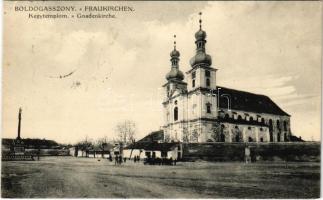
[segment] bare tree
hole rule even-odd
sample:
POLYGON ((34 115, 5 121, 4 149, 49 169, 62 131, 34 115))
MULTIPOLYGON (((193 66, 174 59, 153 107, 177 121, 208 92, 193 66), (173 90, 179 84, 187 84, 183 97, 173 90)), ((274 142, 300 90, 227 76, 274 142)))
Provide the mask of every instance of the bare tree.
POLYGON ((101 149, 102 153, 102 158, 104 157, 104 153, 106 149, 107 150, 108 143, 108 139, 105 135, 104 137, 97 139, 96 143, 95 145, 99 148, 101 149))
POLYGON ((128 144, 134 142, 136 130, 136 125, 134 121, 129 120, 125 120, 125 121, 118 123, 116 127, 116 131, 118 135, 117 136, 117 140, 118 142, 122 142, 124 144, 128 144))
POLYGON ((87 137, 89 136, 86 136, 85 139, 77 143, 76 146, 78 146, 82 152, 82 156, 83 158, 83 154, 85 151, 86 153, 88 149, 93 146, 93 142, 91 141, 92 140, 87 137))

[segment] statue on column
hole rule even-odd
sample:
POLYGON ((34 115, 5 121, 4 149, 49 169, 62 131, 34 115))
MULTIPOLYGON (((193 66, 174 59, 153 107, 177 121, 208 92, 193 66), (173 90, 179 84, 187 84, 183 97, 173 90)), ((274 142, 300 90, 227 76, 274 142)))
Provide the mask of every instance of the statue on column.
POLYGON ((18 134, 16 139, 14 140, 13 145, 13 153, 16 155, 24 155, 25 151, 25 147, 20 135, 21 129, 21 120, 22 110, 23 109, 19 108, 18 121, 18 134))

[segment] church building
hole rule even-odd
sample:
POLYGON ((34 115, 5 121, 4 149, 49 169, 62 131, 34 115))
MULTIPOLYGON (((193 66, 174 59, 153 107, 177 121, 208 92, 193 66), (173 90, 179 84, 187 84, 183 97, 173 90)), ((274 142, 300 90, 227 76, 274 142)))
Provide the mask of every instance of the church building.
POLYGON ((267 96, 233 89, 216 85, 216 80, 217 70, 212 64, 212 57, 206 53, 206 40, 207 34, 202 28, 202 20, 200 19, 200 25, 199 29, 195 34, 196 53, 190 60, 191 69, 185 73, 186 79, 186 83, 184 80, 184 74, 179 68, 180 53, 176 48, 176 42, 174 42, 174 48, 170 54, 171 68, 169 72, 166 76, 167 83, 163 85, 165 93, 163 103, 164 124, 163 129, 165 142, 186 142, 190 143, 211 142, 279 142, 288 141, 291 135, 290 126, 290 115, 283 110, 267 96))

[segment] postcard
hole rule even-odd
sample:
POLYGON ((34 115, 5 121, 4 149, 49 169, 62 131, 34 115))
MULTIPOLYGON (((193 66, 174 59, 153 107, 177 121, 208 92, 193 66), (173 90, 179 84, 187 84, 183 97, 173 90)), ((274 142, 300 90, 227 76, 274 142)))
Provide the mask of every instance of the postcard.
POLYGON ((2 119, 1 194, 3 198, 220 198, 262 199, 275 198, 320 198, 322 70, 322 1, 55 1, 49 1, 3 1, 2 119))

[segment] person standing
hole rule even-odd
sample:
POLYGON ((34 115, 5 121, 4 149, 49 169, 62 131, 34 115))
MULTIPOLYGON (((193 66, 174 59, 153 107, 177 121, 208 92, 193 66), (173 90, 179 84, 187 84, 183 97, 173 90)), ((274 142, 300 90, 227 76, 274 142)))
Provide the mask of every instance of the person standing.
POLYGON ((119 165, 123 164, 122 163, 122 157, 123 156, 119 155, 119 165))
POLYGON ((116 155, 115 158, 115 165, 119 164, 118 163, 118 155, 116 155))
POLYGON ((245 148, 245 163, 247 163, 251 162, 251 155, 250 148, 251 147, 247 146, 245 148))
POLYGON ((40 148, 38 146, 37 155, 37 159, 39 162, 40 158, 40 148))

